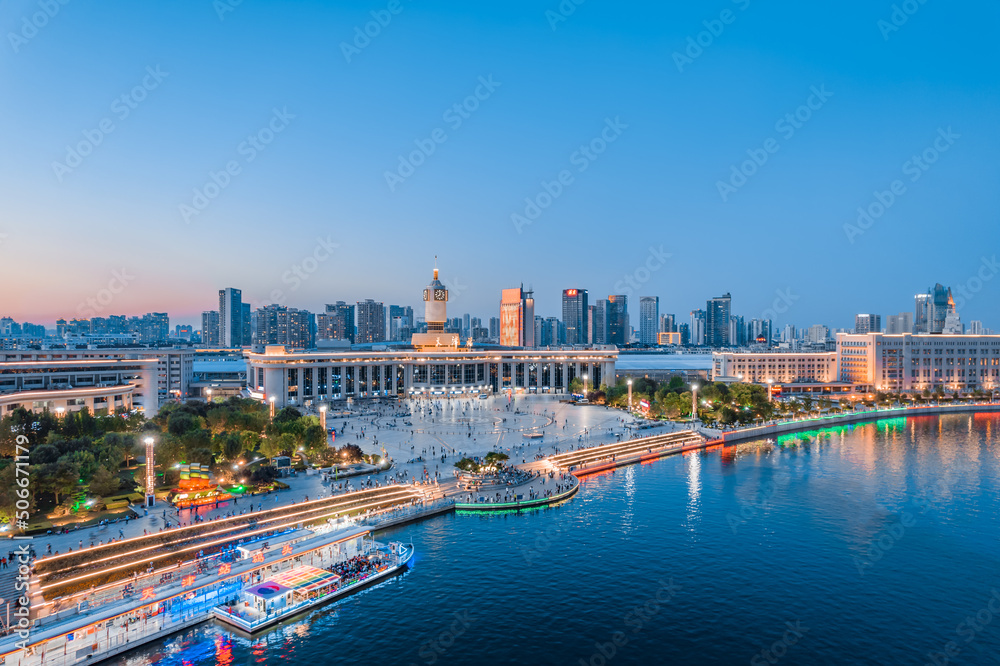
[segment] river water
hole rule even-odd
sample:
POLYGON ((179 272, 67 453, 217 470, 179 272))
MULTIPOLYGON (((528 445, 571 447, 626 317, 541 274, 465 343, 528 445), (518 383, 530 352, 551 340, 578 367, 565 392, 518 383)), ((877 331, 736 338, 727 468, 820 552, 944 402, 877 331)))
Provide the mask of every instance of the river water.
POLYGON ((390 531, 389 538, 414 542, 418 552, 412 570, 252 640, 210 622, 123 656, 119 661, 133 665, 280 664, 641 664, 664 663, 717 664, 944 664, 971 664, 1000 662, 1000 462, 996 440, 1000 419, 997 415, 950 415, 941 417, 910 417, 784 436, 774 443, 758 442, 668 458, 585 480, 579 494, 562 505, 522 514, 444 516, 390 531))

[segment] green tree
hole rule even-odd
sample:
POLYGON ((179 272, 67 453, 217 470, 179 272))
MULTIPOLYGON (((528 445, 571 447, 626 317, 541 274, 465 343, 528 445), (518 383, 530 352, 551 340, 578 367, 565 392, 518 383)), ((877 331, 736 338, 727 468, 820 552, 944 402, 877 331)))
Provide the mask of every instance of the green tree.
POLYGON ((60 496, 74 491, 79 483, 79 471, 75 464, 61 460, 57 462, 33 466, 34 477, 33 485, 35 490, 54 494, 56 504, 60 503, 60 496))
POLYGON ((89 488, 91 493, 103 497, 114 495, 120 489, 121 485, 120 479, 103 466, 99 466, 90 481, 89 488))

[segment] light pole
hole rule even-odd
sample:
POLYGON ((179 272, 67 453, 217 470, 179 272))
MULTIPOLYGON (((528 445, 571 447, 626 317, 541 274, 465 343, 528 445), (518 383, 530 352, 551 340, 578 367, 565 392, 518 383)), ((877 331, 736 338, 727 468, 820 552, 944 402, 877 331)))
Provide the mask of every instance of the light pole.
POLYGON ((692 384, 692 419, 693 421, 697 420, 697 396, 698 384, 694 383, 696 384, 692 384))
POLYGON ((154 438, 148 435, 144 440, 146 447, 146 492, 145 503, 147 507, 153 507, 155 502, 155 461, 154 438))
POLYGON ((772 389, 773 379, 769 378, 766 381, 766 382, 768 386, 768 393, 769 403, 773 402, 773 396, 772 389))
POLYGON ((269 414, 270 420, 274 421, 273 420, 275 416, 275 396, 269 396, 269 414))
POLYGON ((327 406, 324 404, 319 407, 321 426, 326 434, 326 418, 327 406))
POLYGON ((589 374, 585 373, 581 375, 583 376, 582 377, 584 385, 583 389, 584 397, 585 399, 587 396, 588 391, 587 390, 589 374))
POLYGON ((206 392, 207 397, 206 401, 210 403, 211 401, 212 389, 207 387, 206 392))
POLYGON ((65 411, 65 407, 56 407, 57 417, 61 420, 63 416, 65 411))
POLYGON ((633 382, 631 378, 627 379, 628 393, 628 409, 631 414, 632 411, 632 386, 633 382))

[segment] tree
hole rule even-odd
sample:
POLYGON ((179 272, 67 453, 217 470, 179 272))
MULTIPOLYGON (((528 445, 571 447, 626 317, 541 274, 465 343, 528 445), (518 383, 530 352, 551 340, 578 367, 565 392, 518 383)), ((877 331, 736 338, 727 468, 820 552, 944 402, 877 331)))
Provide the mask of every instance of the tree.
POLYGON ((200 428, 200 418, 187 412, 178 411, 170 414, 167 423, 167 431, 171 434, 178 436, 182 436, 191 431, 200 428))
MULTIPOLYGON (((0 522, 10 524, 15 522, 18 510, 16 504, 18 500, 25 500, 17 495, 17 490, 21 487, 17 479, 27 479, 23 474, 19 477, 14 464, 8 463, 0 472, 0 522)), ((34 497, 32 493, 27 499, 29 503, 27 511, 31 512, 34 508, 34 497)))
POLYGON ((569 388, 571 394, 578 394, 582 393, 583 389, 583 382, 579 377, 575 377, 570 381, 569 388))
POLYGON ((327 447, 327 434, 319 424, 308 425, 303 433, 302 444, 308 451, 321 451, 327 447))
POLYGON ((91 493, 103 497, 111 496, 119 490, 121 486, 120 479, 114 475, 104 466, 99 466, 91 479, 89 488, 91 493))
POLYGON ((670 379, 668 384, 668 388, 672 391, 677 392, 682 391, 686 385, 682 376, 678 375, 673 375, 670 379))
POLYGON ((271 461, 285 450, 281 438, 286 435, 279 435, 277 436, 272 436, 262 439, 260 445, 260 452, 271 461))
POLYGON ((34 485, 37 490, 54 494, 56 504, 60 503, 60 495, 73 492, 79 482, 79 471, 75 464, 61 460, 57 462, 34 466, 34 485))

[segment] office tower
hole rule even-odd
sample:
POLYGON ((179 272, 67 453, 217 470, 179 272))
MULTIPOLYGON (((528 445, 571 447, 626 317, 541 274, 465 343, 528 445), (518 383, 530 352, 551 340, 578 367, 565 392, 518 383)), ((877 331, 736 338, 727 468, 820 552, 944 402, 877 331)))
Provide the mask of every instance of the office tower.
POLYGON ((914 332, 913 314, 909 312, 903 312, 897 315, 890 315, 887 320, 887 334, 895 334, 910 333, 914 332))
POLYGON ((691 339, 690 326, 687 324, 678 324, 678 332, 680 336, 680 344, 683 346, 687 346, 691 344, 691 339))
POLYGON ((695 346, 702 346, 706 344, 706 311, 698 309, 690 312, 690 345, 695 346))
POLYGON ((389 341, 405 341, 412 335, 413 329, 413 308, 408 306, 389 305, 388 310, 389 341))
POLYGON ((201 334, 203 344, 213 346, 219 346, 220 342, 219 337, 219 332, 220 328, 219 321, 219 311, 205 311, 202 313, 201 334))
POLYGON ((358 301, 356 306, 357 326, 356 342, 360 344, 380 342, 385 341, 385 309, 383 303, 369 299, 362 302, 358 301))
POLYGON ((237 347, 242 346, 244 329, 242 321, 243 309, 241 290, 233 288, 226 288, 219 291, 219 344, 224 347, 237 347))
POLYGON ((499 341, 500 337, 500 317, 491 317, 489 321, 489 338, 495 341, 499 341))
POLYGON ((953 306, 946 316, 945 323, 941 334, 958 335, 964 334, 964 324, 961 322, 959 314, 955 310, 953 306))
POLYGON ((951 290, 938 283, 929 292, 928 315, 929 333, 942 333, 945 328, 947 320, 949 314, 955 314, 955 308, 951 290))
POLYGON ((598 299, 593 306, 593 324, 589 336, 590 341, 596 344, 604 345, 609 344, 609 320, 610 302, 606 299, 598 299))
POLYGON ((332 340, 349 340, 352 344, 356 338, 355 321, 355 306, 338 300, 335 304, 325 304, 326 317, 323 321, 325 326, 319 326, 318 319, 319 339, 332 340), (327 334, 331 337, 322 337, 327 334))
POLYGON ((150 344, 167 341, 169 337, 169 318, 167 313, 148 313, 140 319, 140 323, 138 341, 144 344, 150 344))
POLYGON ((969 324, 969 328, 968 333, 972 335, 987 335, 986 329, 984 327, 982 321, 978 320, 972 320, 969 324))
POLYGON ((466 313, 462 316, 462 334, 464 338, 469 337, 469 333, 471 326, 471 319, 470 314, 466 313))
POLYGON ((913 333, 917 334, 930 332, 929 317, 931 306, 931 294, 917 294, 915 297, 915 307, 913 321, 913 333))
POLYGON ((639 343, 647 345, 656 345, 658 341, 657 337, 659 322, 659 297, 640 297, 639 343))
POLYGON ((248 303, 242 303, 241 316, 241 322, 242 326, 241 333, 241 345, 252 345, 252 324, 251 305, 248 303))
POLYGON ((731 315, 729 321, 729 333, 728 333, 730 345, 739 346, 745 346, 747 343, 747 328, 743 317, 738 315, 731 315))
POLYGON ((563 289, 562 296, 562 321, 566 331, 566 345, 579 345, 586 344, 591 340, 588 336, 587 319, 589 309, 587 289, 563 289))
POLYGON ((179 324, 175 326, 175 337, 185 340, 190 340, 193 335, 194 331, 192 325, 183 325, 179 324))
POLYGON ((725 347, 730 346, 729 329, 729 323, 731 312, 731 295, 727 293, 722 296, 708 300, 706 309, 705 344, 710 347, 725 347))
POLYGON ((516 347, 534 347, 534 306, 533 293, 525 290, 521 287, 502 290, 500 310, 500 345, 516 347))
POLYGON ((881 332, 881 316, 874 314, 857 314, 855 320, 855 333, 860 334, 877 333, 881 332))
POLYGON ((534 338, 538 347, 542 347, 552 345, 551 338, 545 328, 545 321, 543 317, 536 315, 534 318, 534 338))
POLYGON ((631 335, 631 330, 629 316, 627 306, 627 295, 609 295, 607 300, 608 302, 607 316, 608 336, 607 342, 614 345, 623 346, 629 343, 631 335))
POLYGON ((790 343, 795 341, 796 337, 796 326, 787 323, 782 332, 781 339, 782 342, 790 343))
POLYGON ((755 344, 763 344, 770 345, 772 341, 772 322, 768 319, 752 319, 748 325, 748 343, 755 344))
POLYGON ((668 333, 672 332, 676 332, 676 319, 674 314, 662 314, 659 319, 659 332, 664 332, 668 333))

